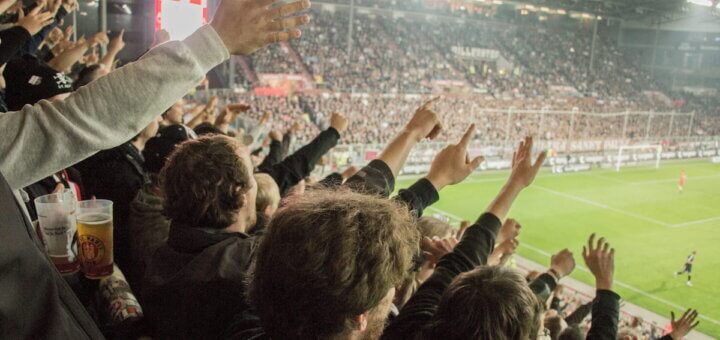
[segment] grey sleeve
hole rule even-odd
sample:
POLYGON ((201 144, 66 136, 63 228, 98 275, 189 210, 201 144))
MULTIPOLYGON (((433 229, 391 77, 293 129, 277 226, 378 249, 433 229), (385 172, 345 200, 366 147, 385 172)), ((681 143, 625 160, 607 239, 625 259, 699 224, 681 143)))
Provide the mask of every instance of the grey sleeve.
POLYGON ((228 58, 229 54, 221 39, 211 26, 204 26, 182 42, 168 42, 151 50, 139 60, 114 71, 75 92, 63 101, 41 101, 33 106, 26 106, 20 111, 0 114, 0 128, 3 132, 0 141, 0 170, 13 189, 20 188, 84 159, 98 151, 115 147, 130 139, 195 85, 200 82, 208 71, 228 58))

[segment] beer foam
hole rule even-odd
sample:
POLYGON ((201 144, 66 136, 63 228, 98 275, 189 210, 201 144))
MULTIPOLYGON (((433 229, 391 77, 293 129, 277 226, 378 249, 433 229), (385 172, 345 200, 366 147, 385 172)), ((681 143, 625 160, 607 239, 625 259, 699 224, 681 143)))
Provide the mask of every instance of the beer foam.
POLYGON ((77 216, 77 222, 88 225, 98 225, 107 223, 112 222, 112 216, 108 214, 96 213, 84 213, 86 214, 81 214, 77 216))

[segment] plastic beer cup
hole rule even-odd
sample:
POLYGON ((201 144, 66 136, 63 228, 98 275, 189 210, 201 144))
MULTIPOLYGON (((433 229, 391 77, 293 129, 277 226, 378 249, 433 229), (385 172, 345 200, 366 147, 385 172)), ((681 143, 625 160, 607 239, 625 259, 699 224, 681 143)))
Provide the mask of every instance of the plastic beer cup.
POLYGON ((51 260, 61 274, 71 274, 77 272, 80 265, 77 254, 77 245, 74 241, 76 233, 76 209, 77 201, 75 195, 69 188, 62 192, 45 195, 36 198, 34 202, 38 217, 39 230, 46 250, 51 260))
POLYGON ((77 215, 77 231, 78 235, 80 252, 81 268, 86 277, 90 279, 99 279, 113 274, 113 219, 112 208, 113 202, 108 200, 88 200, 78 202, 77 215))

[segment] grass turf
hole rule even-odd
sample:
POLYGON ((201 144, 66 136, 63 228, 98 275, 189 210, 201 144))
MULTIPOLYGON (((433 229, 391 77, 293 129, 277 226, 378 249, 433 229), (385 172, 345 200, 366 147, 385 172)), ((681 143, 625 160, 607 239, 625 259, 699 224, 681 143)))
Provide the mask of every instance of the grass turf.
MULTIPOLYGON (((589 284, 594 284, 592 276, 584 270, 581 253, 588 236, 593 232, 606 237, 616 250, 615 290, 626 300, 669 318, 670 310, 682 315, 681 307, 697 308, 701 315, 698 331, 720 338, 720 164, 713 164, 708 160, 691 161, 664 162, 658 170, 653 167, 627 167, 620 171, 595 169, 589 172, 556 174, 543 170, 530 188, 526 189, 516 201, 509 216, 516 218, 522 225, 518 254, 541 264, 549 264, 549 254, 568 247, 575 255, 578 266, 572 276, 589 284), (686 257, 693 249, 698 251, 693 271, 693 287, 686 286, 686 276, 674 278, 672 273, 681 270, 686 257), (687 183, 684 194, 678 192, 677 183, 682 169, 687 172, 687 183)), ((485 172, 475 174, 461 184, 446 188, 441 194, 441 200, 426 211, 426 215, 444 213, 448 216, 470 220, 477 218, 504 183, 509 172, 485 172)), ((398 182, 397 188, 409 187, 413 179, 404 179, 398 182)))

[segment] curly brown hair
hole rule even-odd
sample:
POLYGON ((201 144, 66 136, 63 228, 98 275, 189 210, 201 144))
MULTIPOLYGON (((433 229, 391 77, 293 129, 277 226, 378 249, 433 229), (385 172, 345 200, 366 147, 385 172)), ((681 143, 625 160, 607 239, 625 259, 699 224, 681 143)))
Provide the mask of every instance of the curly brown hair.
POLYGON ((269 336, 274 339, 323 339, 351 332, 354 325, 351 318, 377 308, 393 287, 399 283, 409 272, 413 255, 418 251, 419 235, 413 218, 406 207, 387 199, 355 193, 348 190, 332 191, 317 189, 295 198, 291 204, 279 210, 273 218, 259 247, 255 272, 249 291, 250 300, 257 311, 269 336))
POLYGON ((237 140, 221 135, 214 135, 185 142, 177 147, 169 158, 160 175, 160 185, 164 199, 164 212, 171 220, 193 227, 224 229, 236 222, 239 209, 243 207, 243 194, 250 189, 252 175, 239 155, 239 150, 243 147, 237 140))

